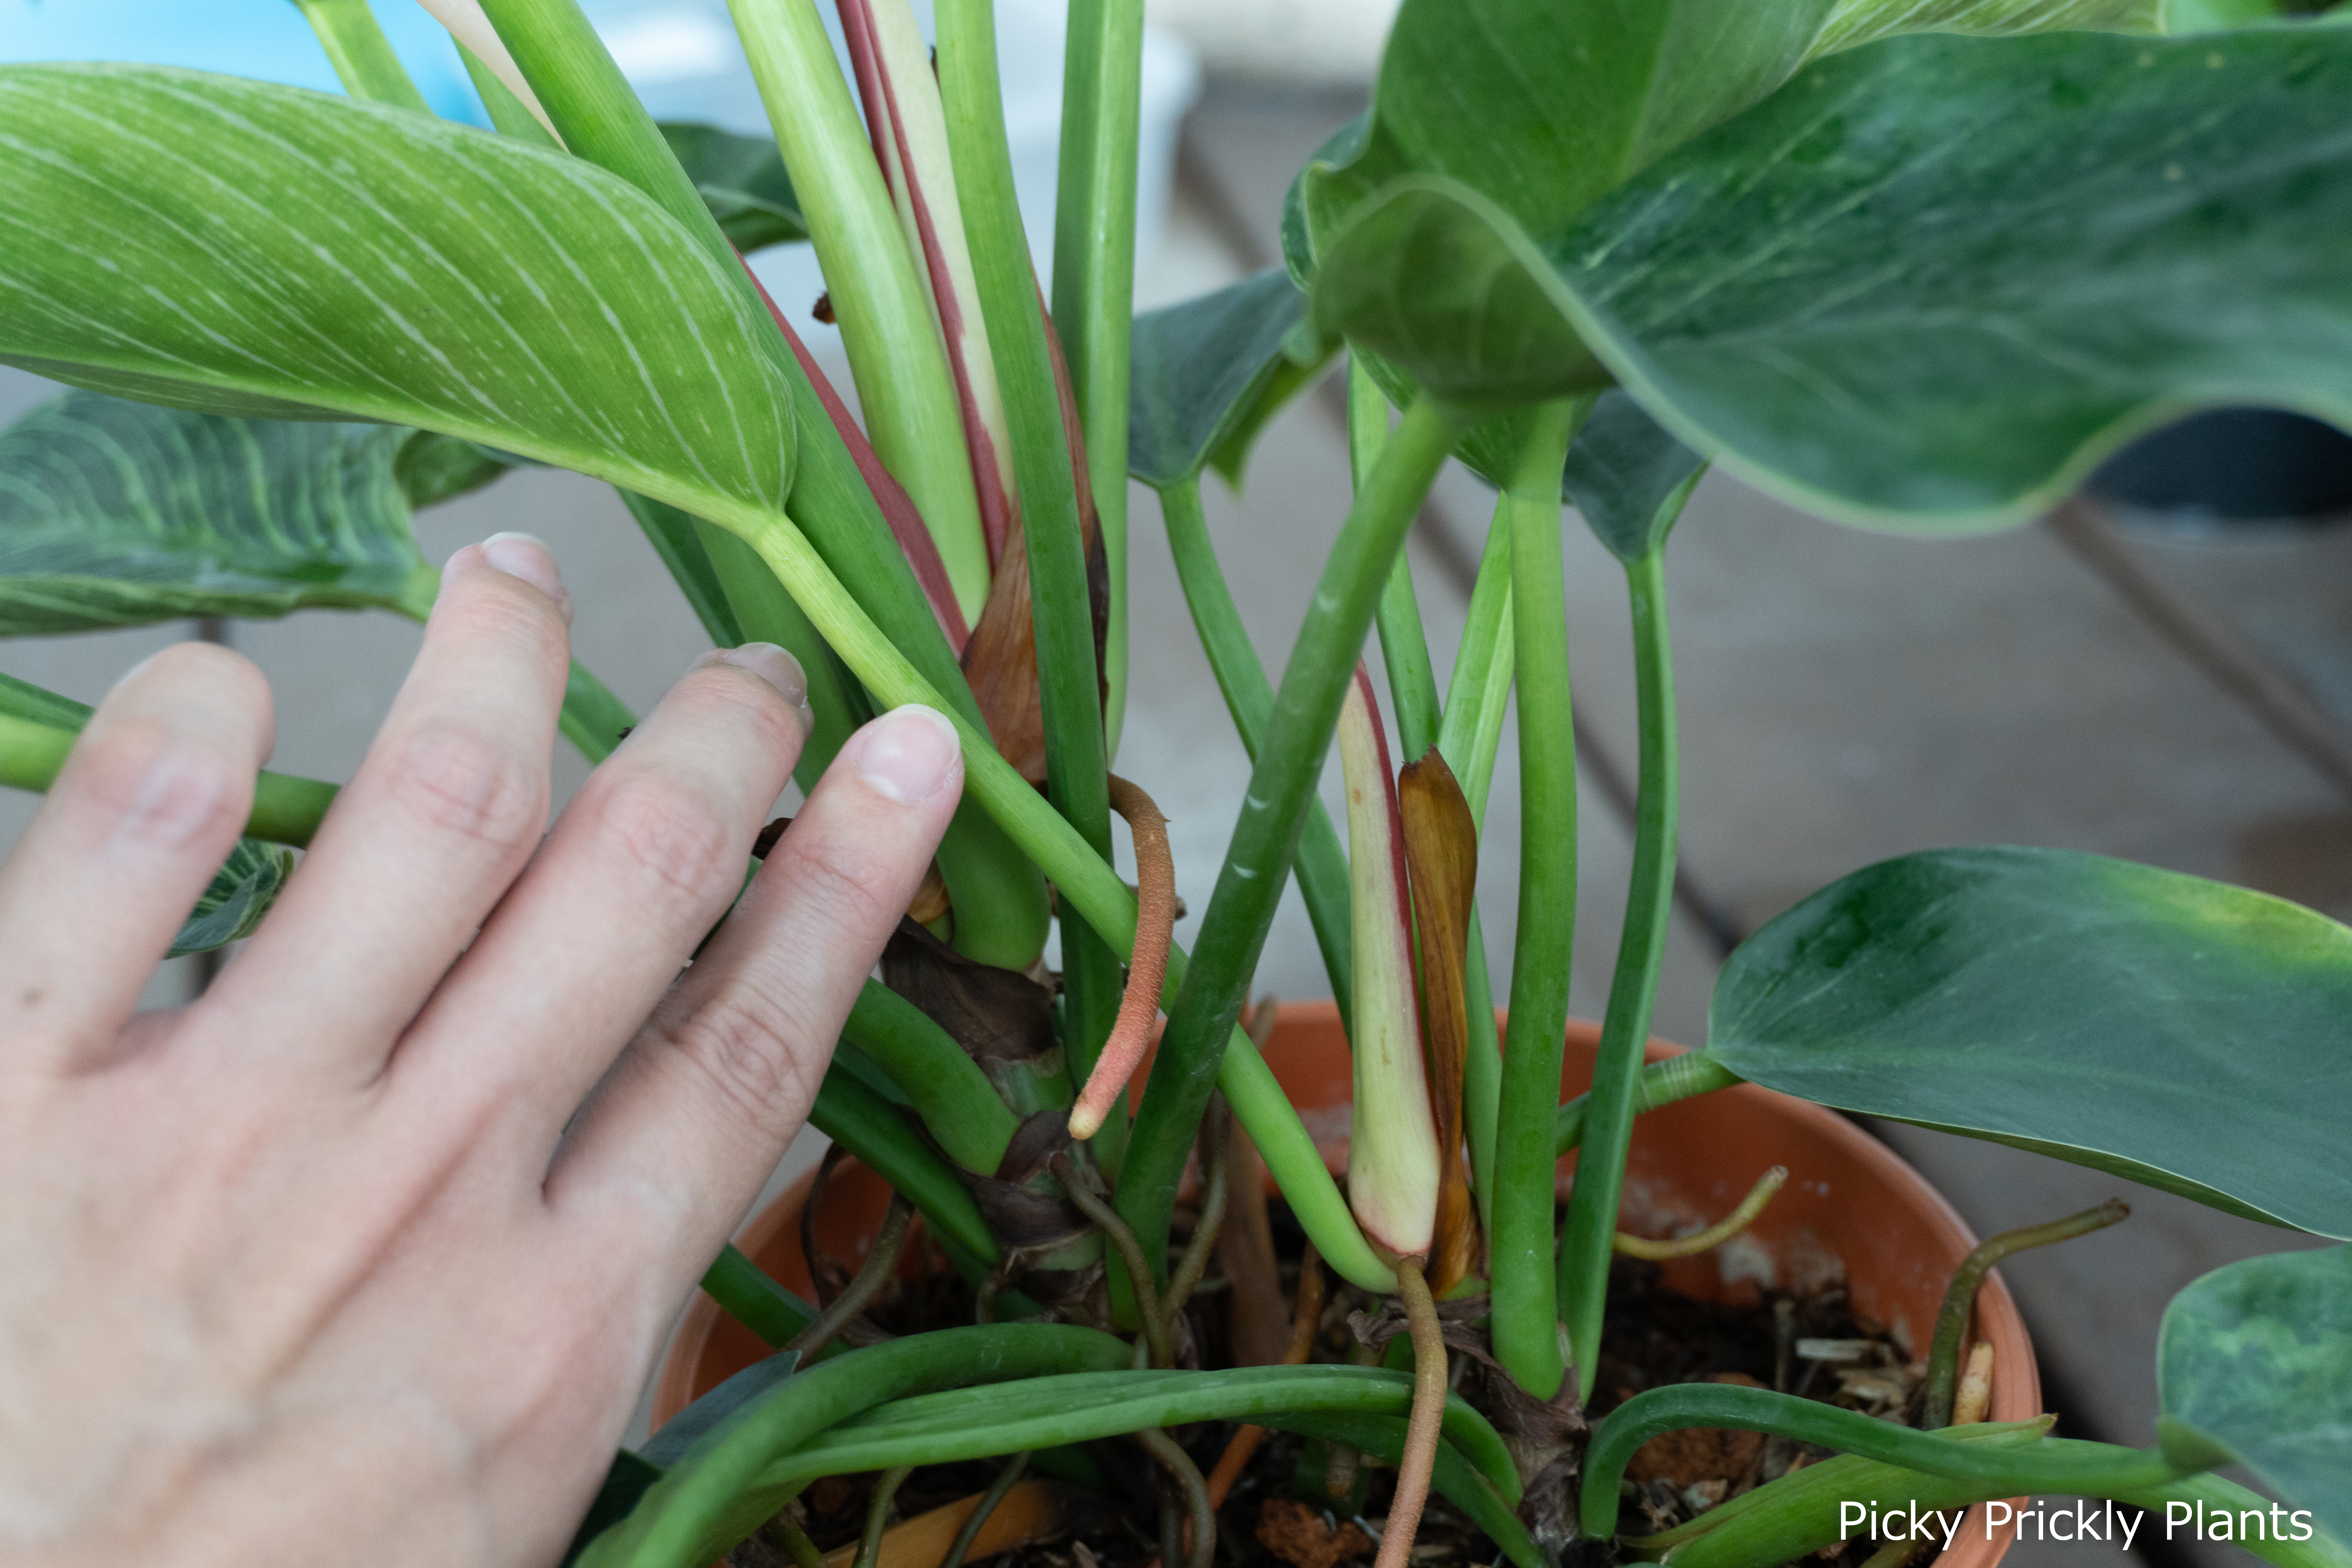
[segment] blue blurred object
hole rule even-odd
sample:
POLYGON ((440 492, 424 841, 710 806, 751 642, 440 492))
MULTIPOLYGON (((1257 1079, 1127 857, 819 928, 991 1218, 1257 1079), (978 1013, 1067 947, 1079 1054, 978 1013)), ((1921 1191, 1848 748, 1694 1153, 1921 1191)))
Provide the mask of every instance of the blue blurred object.
MULTIPOLYGON (((292 0, 0 0, 0 63, 72 60, 113 60, 180 66, 334 92, 342 90, 326 57, 292 0)), ((436 114, 478 125, 488 123, 450 37, 415 0, 373 0, 379 20, 423 95, 436 114)))

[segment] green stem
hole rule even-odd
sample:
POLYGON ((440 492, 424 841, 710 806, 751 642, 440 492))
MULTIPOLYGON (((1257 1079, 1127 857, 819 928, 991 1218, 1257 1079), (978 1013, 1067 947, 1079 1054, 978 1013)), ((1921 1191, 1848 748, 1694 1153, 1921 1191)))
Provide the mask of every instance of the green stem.
POLYGON ((1482 828, 1516 664, 1515 627, 1512 592, 1510 497, 1500 494, 1473 588, 1463 633, 1442 712, 1436 744, 1461 784, 1475 821, 1482 828))
POLYGON ((1001 1258, 1001 1248, 971 1196, 947 1163, 909 1126, 898 1110, 880 1095, 845 1072, 827 1070, 811 1110, 808 1121, 885 1179, 922 1214, 935 1234, 952 1240, 986 1266, 993 1266, 1001 1258))
POLYGON ((866 1052, 906 1095, 943 1152, 964 1169, 984 1175, 993 1175, 1018 1126, 1018 1120, 999 1096, 984 1069, 928 1015, 896 993, 870 980, 865 984, 845 1026, 844 1036, 866 1052))
POLYGON ((803 795, 810 793, 856 731, 872 716, 867 699, 772 570, 752 547, 729 531, 698 520, 690 520, 742 641, 764 641, 786 648, 802 666, 814 724, 793 770, 803 795))
POLYGON ((1566 1323, 1582 1395, 1589 1400, 1594 1385, 1609 1266, 1624 1169, 1667 931, 1673 914, 1678 805, 1678 763, 1671 655, 1661 548, 1627 568, 1634 639, 1639 738, 1639 783, 1633 867, 1618 958, 1606 1010, 1576 1180, 1569 1204, 1558 1262, 1560 1319, 1566 1323))
POLYGON ((781 1382, 724 1419, 688 1450, 624 1521, 598 1536, 578 1561, 583 1568, 700 1568, 723 1555, 783 1506, 801 1483, 776 1476, 809 1441, 857 1414, 898 1398, 976 1384, 994 1384, 1075 1370, 1106 1370, 1124 1364, 1129 1352, 1124 1342, 1096 1331, 1064 1325, 1003 1324, 938 1331, 852 1351, 781 1382))
POLYGON ((1129 663, 1128 437, 1129 348, 1132 333, 1143 7, 1134 0, 1074 0, 1066 33, 1053 282, 1053 312, 1064 348, 1086 441, 1091 487, 1108 568, 1109 595, 1104 675, 1107 689, 1106 756, 1116 757, 1124 721, 1129 663))
POLYGON ((469 79, 475 88, 495 129, 502 135, 552 151, 562 151, 548 130, 507 84, 466 45, 454 39, 469 79))
POLYGON ((323 47, 337 76, 351 98, 429 113, 430 107, 407 73, 373 14, 369 0, 294 0, 323 47))
POLYGON ((559 718, 559 730, 592 764, 602 762, 618 746, 625 732, 635 725, 636 718, 604 683, 575 658, 570 664, 565 694, 559 718))
POLYGON ((1542 1399, 1556 1394, 1565 1374, 1557 1329, 1552 1223, 1555 1192, 1550 1114, 1559 1102, 1577 889, 1577 795, 1560 539, 1559 477, 1570 440, 1587 404, 1559 402, 1536 410, 1505 502, 1510 520, 1523 826, 1517 942, 1496 1138, 1489 1232, 1496 1357, 1522 1388, 1542 1399))
MULTIPOLYGON (((836 589, 845 587, 866 629, 885 627, 895 653, 920 675, 926 702, 982 729, 985 721, 922 589, 836 427, 820 414, 825 402, 779 327, 767 346, 800 411, 796 467, 787 506, 809 531, 803 542, 836 589)), ((485 0, 485 9, 572 153, 626 179, 687 226, 763 314, 772 309, 574 0, 485 0)), ((959 952, 1000 967, 1024 969, 1042 952, 1049 919, 1045 885, 1019 851, 975 805, 960 807, 938 857, 954 903, 965 911, 954 934, 959 952)), ((772 513, 751 510, 707 514, 749 539, 778 524, 772 513)), ((692 510, 696 500, 682 495, 664 499, 692 510)))
MULTIPOLYGON (((1118 1194, 1120 1211, 1136 1228, 1149 1256, 1163 1256, 1177 1183, 1219 1070, 1219 1046, 1233 1035, 1322 770, 1342 700, 1391 564, 1460 426, 1458 416, 1424 398, 1412 406, 1353 506, 1328 559, 1291 656, 1204 922, 1201 959, 1179 990, 1137 1120, 1118 1194)), ((1228 1085, 1227 1094, 1255 1137, 1245 1096, 1228 1085)), ((1316 1236, 1327 1259, 1353 1274, 1316 1236)))
MULTIPOLYGON (((253 808, 245 830, 247 837, 299 847, 307 846, 340 787, 322 782, 264 771, 257 775, 253 808)), ((74 743, 76 732, 0 713, 0 785, 44 793, 51 786, 74 743)))
MULTIPOLYGON (((1200 640, 1247 754, 1255 764, 1276 699, 1215 557, 1201 502, 1197 475, 1159 492, 1165 528, 1179 579, 1200 640)), ((1353 995, 1348 859, 1335 826, 1319 798, 1311 798, 1293 868, 1345 1027, 1353 995)))
MULTIPOLYGON (((728 0, 818 258, 853 371, 869 437, 889 471, 904 485, 932 535, 967 620, 976 622, 986 602, 991 568, 956 385, 920 271, 921 259, 909 251, 892 197, 814 0, 728 0)), ((968 216, 975 204, 968 187, 963 192, 968 216)))
MULTIPOLYGON (((1392 705, 1395 712, 1402 760, 1415 761, 1438 741, 1440 709, 1433 670, 1410 568, 1409 552, 1401 549, 1392 561, 1374 615, 1392 705)), ((1359 489, 1367 483, 1390 437, 1390 405, 1360 359, 1350 357, 1346 382, 1347 416, 1352 483, 1359 489)))
POLYGON ((1101 1228, 1126 1268, 1136 1300, 1137 1312, 1150 1366, 1157 1368, 1172 1366, 1171 1331, 1165 1302, 1153 1282, 1154 1273, 1132 1228, 1088 1183, 1071 1153, 1066 1151, 1054 1157, 1052 1167, 1066 1196, 1089 1220, 1101 1228))
MULTIPOLYGON (((1010 432, 1015 480, 1022 505, 1050 802, 1106 863, 1112 856, 1103 707, 1078 486, 1089 480, 1074 471, 1072 433, 1066 427, 1056 368, 1013 186, 1011 154, 1001 98, 992 0, 948 0, 937 9, 940 84, 979 300, 1010 432)), ((1123 977, 1112 945, 1066 906, 1061 914, 1067 1023, 1077 1062, 1089 1068, 1116 1018, 1123 977)), ((1114 468, 1123 490, 1124 437, 1114 468)), ((1119 409, 1126 408, 1123 376, 1118 386, 1119 409)))
MULTIPOLYGON (((1700 1052, 1688 1052, 1644 1067, 1638 1078, 1633 1098, 1633 1111, 1637 1115, 1679 1100, 1745 1081, 1700 1052)), ((1583 1139, 1591 1095, 1581 1095, 1559 1107, 1553 1119, 1555 1156, 1562 1156, 1578 1148, 1583 1139)))
POLYGON ((817 1318, 816 1310, 776 1282, 730 1243, 724 1248, 702 1279, 701 1288, 725 1311, 772 1348, 781 1350, 817 1318))
POLYGON ((1939 1310, 1925 1377, 1926 1401, 1921 1423, 1931 1429, 1950 1424, 1962 1345, 1977 1296, 1986 1275, 2004 1258, 2017 1252, 2051 1245, 2105 1228, 2129 1216, 2128 1206, 2112 1198, 2095 1207, 2054 1222, 2002 1232, 1979 1243, 1954 1271, 1939 1310))
MULTIPOLYGON (((1383 1369, 1328 1364, 1206 1371, 1091 1370, 1045 1376, 1010 1387, 957 1390, 908 1399, 826 1432, 776 1464, 767 1475, 801 1483, 826 1475, 873 1470, 912 1459, 941 1463, 1237 1416, 1281 1428, 1287 1415, 1310 1412, 1408 1415, 1415 1391, 1412 1377, 1383 1369), (1033 1444, 1025 1439, 1038 1434, 1055 1434, 1033 1444)), ((1447 1395, 1444 1406, 1443 1436, 1511 1502, 1521 1490, 1507 1448, 1490 1423, 1457 1395, 1447 1395)))
MULTIPOLYGON (((983 810, 1051 876, 1065 900, 1118 952, 1132 953, 1137 921, 1135 894, 1116 873, 996 751, 986 731, 959 705, 950 703, 866 615, 790 517, 721 496, 680 490, 678 497, 751 540, 834 647, 883 706, 921 702, 945 712, 958 727, 965 757, 965 810, 983 810)), ((1226 1095, 1326 1261, 1368 1290, 1391 1289, 1394 1276, 1371 1252, 1292 1105, 1244 1033, 1233 1026, 1226 1030, 1222 1066, 1213 1066, 1216 1086, 1226 1095)), ((1181 948, 1171 948, 1161 1000, 1171 1008, 1180 997, 1191 963, 1181 948)), ((1424 489, 1443 455, 1430 458, 1417 482, 1424 489)), ((1371 613, 1367 601, 1355 623, 1359 642, 1371 613)), ((1326 745, 1338 706, 1334 700, 1322 725, 1326 745)), ((1246 963, 1239 970, 1243 987, 1249 972, 1246 963)), ((1205 1057, 1213 1042, 1194 1047, 1205 1057)))
MULTIPOLYGON (((1507 497, 1500 497, 1483 552, 1442 714, 1436 745, 1462 785, 1475 825, 1483 823, 1515 666, 1507 497)), ((1465 1067, 1465 1116, 1466 1139, 1482 1226, 1491 1228, 1495 1151, 1501 1096, 1502 1058, 1481 921, 1473 908, 1464 984, 1469 1032, 1465 1067)))
POLYGON ((2158 1452, 2048 1437, 2026 1446, 1957 1441, 1947 1436, 1907 1428, 1843 1408, 1769 1390, 1721 1384, 1681 1384, 1648 1390, 1618 1405, 1593 1431, 1581 1482, 1581 1525, 1586 1535, 1600 1540, 1614 1535, 1624 1468, 1640 1445, 1666 1432, 1691 1426, 1724 1427, 1782 1435, 1933 1476, 1990 1483, 1993 1496, 2048 1491, 2108 1497, 2121 1490, 2165 1486, 2186 1473, 2158 1452))

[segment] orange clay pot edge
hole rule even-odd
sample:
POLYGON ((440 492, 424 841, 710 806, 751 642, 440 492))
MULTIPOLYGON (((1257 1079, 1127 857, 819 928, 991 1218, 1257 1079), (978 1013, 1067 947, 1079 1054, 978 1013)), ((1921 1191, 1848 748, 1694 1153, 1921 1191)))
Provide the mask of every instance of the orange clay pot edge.
MULTIPOLYGON (((1953 1207, 1900 1157, 1835 1111, 1752 1085, 1739 1085, 1645 1114, 1638 1123, 1627 1182, 1629 1228, 1639 1227, 1635 1199, 1654 1211, 1713 1218, 1728 1208, 1768 1164, 1789 1163, 1791 1179, 1754 1226, 1748 1255, 1819 1261, 1833 1251, 1861 1310, 1909 1333, 1911 1353, 1923 1357, 1943 1281, 1977 1241, 1953 1207)), ((1265 1056, 1335 1170, 1343 1170, 1350 1063, 1332 1004, 1284 1005, 1265 1056)), ((653 1414, 656 1427, 706 1389, 765 1352, 762 1345, 699 1294, 688 1308, 657 1378, 653 1414)), ((1980 1293, 1972 1336, 1995 1343, 1995 1379, 1990 1419, 2017 1422, 2042 1413, 2038 1369, 2022 1319, 1997 1270, 1980 1293)), ((852 1160, 837 1167, 818 1222, 822 1246, 855 1267, 887 1202, 887 1186, 852 1160)), ((812 1172, 752 1218, 738 1237, 738 1247, 804 1298, 812 1291, 799 1246, 799 1214, 814 1179, 812 1172)), ((1956 1546, 1934 1560, 1938 1568, 1995 1568, 2014 1538, 2013 1525, 1987 1540, 1984 1506, 1971 1509, 1956 1546)), ((1600 1033, 1596 1025, 1570 1023, 1563 1093, 1585 1088, 1600 1033)), ((1699 1295, 1723 1292, 1718 1256, 1668 1266, 1673 1285, 1699 1295)), ((1650 1060, 1675 1055, 1683 1047, 1652 1040, 1650 1060)), ((1563 1186, 1574 1163, 1562 1161, 1563 1186)))

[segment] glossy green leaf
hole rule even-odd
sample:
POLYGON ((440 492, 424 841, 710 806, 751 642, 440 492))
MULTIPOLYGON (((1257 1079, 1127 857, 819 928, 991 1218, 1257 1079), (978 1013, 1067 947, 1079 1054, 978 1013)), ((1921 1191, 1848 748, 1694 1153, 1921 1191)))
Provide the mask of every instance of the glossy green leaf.
POLYGON ((1303 365, 1290 360, 1284 344, 1307 316, 1307 298, 1281 268, 1270 268, 1215 292, 1135 318, 1131 350, 1129 472, 1161 490, 1193 477, 1212 461, 1236 484, 1251 444, 1268 420, 1324 368, 1328 353, 1303 365))
POLYGON ((391 607, 415 616, 429 606, 438 576, 418 553, 394 464, 410 432, 391 426, 234 419, 73 391, 36 408, 0 435, 0 636, 41 635, 205 616, 273 616, 307 607, 391 607))
POLYGON ((414 430, 400 446, 394 460, 394 478, 413 510, 421 510, 485 488, 526 460, 434 431, 414 430))
POLYGON ((1687 441, 1797 505, 1857 521, 1935 529, 2000 525, 2046 509, 2117 445, 2189 407, 2213 402, 2284 404, 2352 422, 2352 141, 2340 109, 2352 90, 2352 34, 2299 27, 2159 42, 2084 34, 1991 41, 1904 39, 1823 62, 1750 113, 1669 158, 1597 206, 1550 247, 1567 293, 1589 308, 1586 336, 1640 399, 1687 441))
POLYGON ((1702 472, 1706 460, 1674 437, 1620 389, 1600 396, 1570 447, 1565 469, 1565 492, 1595 536, 1621 561, 1633 565, 1658 551, 1680 513, 1681 502, 1702 472))
POLYGON ((786 168, 772 137, 741 135, 704 123, 662 123, 656 127, 730 241, 746 255, 771 246, 807 240, 809 234, 786 168))
POLYGON ((168 957, 211 951, 252 934, 293 871, 295 858, 289 849, 249 838, 241 840, 221 868, 217 870, 171 946, 168 957))
POLYGON ((1607 387, 1612 374, 1583 344, 1574 320, 1576 310, 1544 256, 1504 210, 1467 185, 1430 176, 1406 175, 1358 206, 1323 250, 1310 300, 1315 326, 1327 337, 1344 337, 1412 379, 1385 392, 1411 395, 1414 384, 1449 405, 1479 409, 1525 405, 1607 387))
POLYGON ((1383 55, 1372 113, 1328 142, 1302 174, 1286 226, 1286 249, 1303 283, 1322 244, 1359 202, 1392 178, 1411 172, 1444 175, 1473 186, 1536 236, 1547 236, 1595 200, 1688 139, 1764 99, 1811 59, 1897 34, 1932 31, 1997 35, 2088 26, 2154 33, 2161 25, 2161 0, 1404 0, 1383 55))
POLYGON ((2284 900, 2132 863, 2061 850, 1994 847, 1930 852, 1886 861, 1841 879, 1773 921, 1732 954, 1717 984, 1705 1057, 1743 1078, 1823 1104, 2017 1145, 2096 1168, 2243 1215, 2341 1238, 2352 1235, 2352 1165, 2342 1154, 2352 1106, 2352 930, 2284 900))
POLYGON ((116 394, 232 415, 338 415, 418 426, 588 473, 686 507, 737 516, 778 506, 791 480, 793 437, 790 396, 749 295, 695 237, 626 183, 583 162, 412 113, 263 83, 151 67, 37 64, 0 68, 0 361, 116 394))
POLYGON ((1665 159, 1597 205, 1546 246, 1549 268, 1506 214, 1464 185, 1421 177, 1398 181, 1360 206, 1333 240, 1316 283, 1317 321, 1365 340, 1445 396, 1522 400, 1589 385, 1592 369, 1568 343, 1580 339, 1677 436, 1795 504, 1861 523, 1941 531, 2001 526, 2047 508, 2109 451, 2141 430, 2203 402, 2269 402, 2352 420, 2352 154, 2335 107, 2352 88, 2352 35, 2306 27, 2161 42, 2082 33, 1994 41, 1900 39, 1818 64, 1758 109, 1665 159))
POLYGON ((2160 1394, 2165 1415, 2221 1444, 2294 1506, 2308 1509, 2339 1542, 2352 1542, 2352 1247, 2252 1258, 2196 1279, 2171 1300, 2164 1315, 2158 1349, 2160 1394))

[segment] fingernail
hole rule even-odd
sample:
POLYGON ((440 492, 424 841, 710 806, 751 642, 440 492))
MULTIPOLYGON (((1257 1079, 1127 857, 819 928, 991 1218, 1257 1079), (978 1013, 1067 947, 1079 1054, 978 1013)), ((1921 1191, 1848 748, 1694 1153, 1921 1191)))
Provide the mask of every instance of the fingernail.
POLYGON ((494 568, 530 584, 555 603, 568 624, 571 618, 572 602, 550 548, 534 535, 520 531, 500 531, 482 541, 481 548, 485 560, 494 568))
POLYGON ((730 648, 709 650, 696 660, 697 667, 725 664, 750 671, 772 687, 799 713, 805 731, 814 729, 814 714, 807 699, 807 681, 803 668, 794 656, 774 644, 754 642, 730 648))
POLYGON ((953 724, 939 711, 918 704, 900 707, 875 722, 866 731, 856 763, 862 778, 885 797, 909 804, 928 800, 960 772, 961 741, 953 724))

